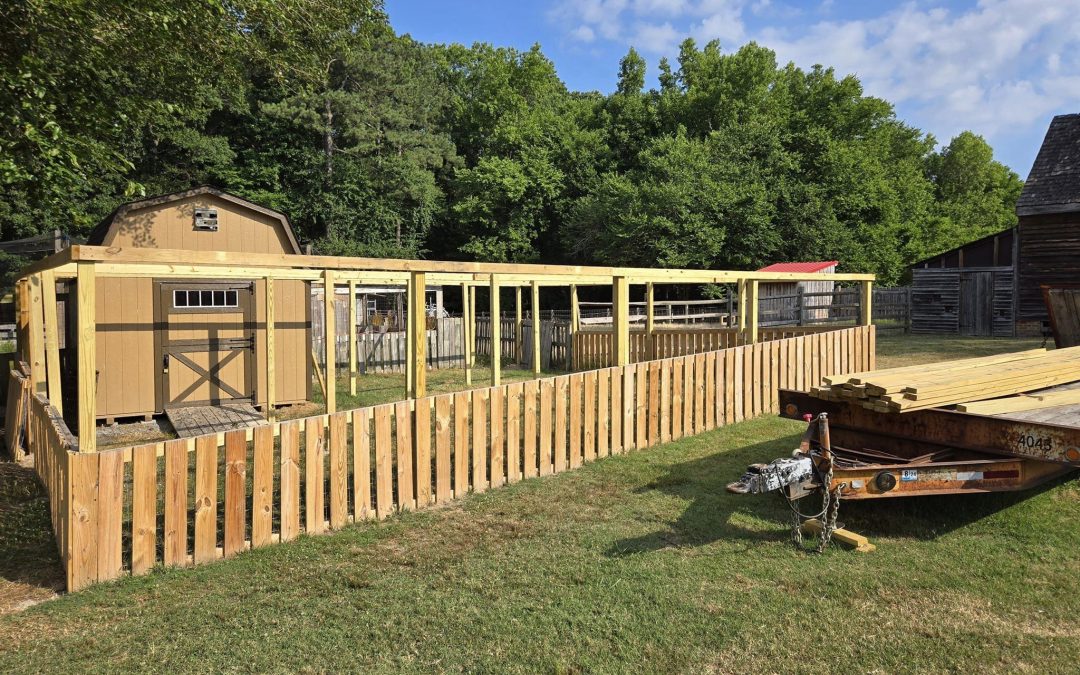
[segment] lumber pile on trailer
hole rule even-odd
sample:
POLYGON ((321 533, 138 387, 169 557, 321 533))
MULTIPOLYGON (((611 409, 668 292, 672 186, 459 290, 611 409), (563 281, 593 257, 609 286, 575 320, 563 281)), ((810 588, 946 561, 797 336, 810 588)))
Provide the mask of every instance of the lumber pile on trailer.
POLYGON ((1040 349, 994 356, 825 377, 822 386, 812 388, 811 395, 827 400, 851 401, 874 411, 893 413, 993 399, 1080 381, 1080 347, 1051 350, 1040 349))

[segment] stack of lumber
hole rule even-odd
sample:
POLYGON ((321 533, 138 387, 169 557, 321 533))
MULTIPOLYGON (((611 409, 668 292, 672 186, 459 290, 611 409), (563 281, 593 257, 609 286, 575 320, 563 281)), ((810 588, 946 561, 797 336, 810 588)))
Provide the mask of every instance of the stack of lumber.
POLYGON ((1080 388, 1020 395, 994 399, 963 403, 956 406, 956 411, 987 415, 994 415, 1080 404, 1080 388))
POLYGON ((856 402, 866 408, 881 412, 900 412, 986 400, 1080 381, 1080 347, 1051 350, 1040 349, 1001 355, 824 377, 822 386, 811 389, 811 395, 828 400, 856 402))

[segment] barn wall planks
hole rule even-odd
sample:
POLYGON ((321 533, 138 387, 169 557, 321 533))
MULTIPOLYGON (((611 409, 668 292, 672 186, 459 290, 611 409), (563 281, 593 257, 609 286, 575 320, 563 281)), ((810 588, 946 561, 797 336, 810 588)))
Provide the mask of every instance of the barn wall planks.
POLYGON ((874 327, 862 326, 573 374, 454 393, 271 424, 260 428, 95 453, 81 453, 59 415, 42 394, 29 399, 28 445, 35 457, 35 468, 50 496, 50 512, 70 591, 125 574, 144 574, 157 564, 187 566, 237 554, 248 549, 340 528, 351 522, 442 502, 510 482, 560 472, 605 456, 642 448, 775 411, 777 386, 805 386, 825 375, 867 370, 872 366, 874 327), (159 494, 164 514, 157 512, 159 494))
POLYGON ((993 268, 914 268, 911 290, 911 333, 916 334, 943 334, 1006 337, 1013 335, 1014 274, 1011 267, 993 268))

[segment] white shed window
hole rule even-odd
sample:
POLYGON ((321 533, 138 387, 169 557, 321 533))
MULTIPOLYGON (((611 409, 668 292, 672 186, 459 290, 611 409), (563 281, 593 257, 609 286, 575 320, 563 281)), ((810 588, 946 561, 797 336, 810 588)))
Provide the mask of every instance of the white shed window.
POLYGON ((238 290, 212 290, 173 290, 173 308, 221 308, 238 307, 238 290))

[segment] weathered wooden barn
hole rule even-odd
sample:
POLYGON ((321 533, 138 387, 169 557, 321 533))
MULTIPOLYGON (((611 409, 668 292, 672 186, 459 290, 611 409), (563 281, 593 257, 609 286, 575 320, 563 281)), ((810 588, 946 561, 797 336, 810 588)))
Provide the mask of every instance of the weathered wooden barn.
MULTIPOLYGON (((149 415, 180 407, 237 402, 265 405, 267 393, 263 350, 260 344, 265 338, 265 281, 253 275, 252 279, 156 279, 133 268, 129 277, 97 278, 96 313, 97 415, 100 420, 149 415)), ((286 215, 204 185, 182 192, 136 201, 120 206, 97 226, 88 239, 90 245, 125 248, 156 248, 209 252, 298 254, 302 253, 286 215)), ((310 399, 310 307, 308 281, 279 280, 274 287, 276 372, 275 402, 282 405, 310 399)))
POLYGON ((1017 272, 1015 305, 1017 332, 1027 334, 1041 330, 1048 318, 1040 287, 1044 285, 1074 284, 1080 281, 1080 114, 1057 115, 1051 123, 1017 204, 1016 212, 1019 219, 1016 255, 1017 272))
POLYGON ((982 238, 912 265, 912 332, 1003 336, 1048 334, 1048 318, 1041 287, 1080 283, 1080 114, 1059 115, 1053 119, 1016 205, 1017 227, 982 238))
POLYGON ((1015 228, 986 236, 919 262, 912 266, 911 332, 923 334, 947 334, 975 336, 1011 336, 1014 330, 1013 319, 1014 278, 1012 265, 1015 228))
MULTIPOLYGON (((828 277, 821 280, 760 283, 759 289, 760 296, 759 309, 764 324, 813 321, 827 319, 830 311, 826 307, 831 304, 835 282, 828 277)), ((835 274, 838 261, 827 261, 795 262, 774 263, 757 270, 763 272, 806 273, 828 275, 835 274)))

